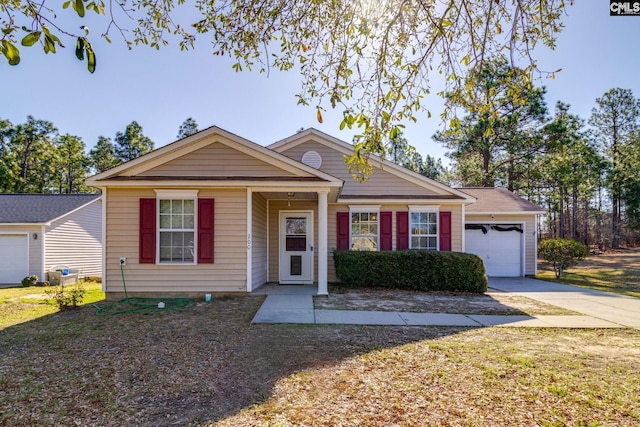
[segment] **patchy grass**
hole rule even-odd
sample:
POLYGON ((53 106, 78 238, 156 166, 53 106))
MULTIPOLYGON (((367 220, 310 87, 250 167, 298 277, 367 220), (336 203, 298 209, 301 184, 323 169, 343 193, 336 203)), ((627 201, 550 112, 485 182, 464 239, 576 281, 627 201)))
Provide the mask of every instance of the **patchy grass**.
POLYGON ((532 316, 543 315, 580 315, 575 312, 528 298, 509 294, 496 292, 483 294, 443 292, 425 292, 404 290, 364 289, 352 289, 332 284, 330 296, 314 296, 314 305, 316 309, 394 311, 411 312, 451 313, 482 315, 528 315, 532 316))
POLYGON ((620 250, 589 256, 579 265, 564 273, 561 279, 556 279, 551 267, 546 262, 540 261, 540 271, 536 278, 544 280, 573 285, 631 296, 640 297, 640 247, 631 249, 620 250))
MULTIPOLYGON (((46 287, 36 286, 30 287, 17 287, 0 289, 0 328, 4 328, 19 323, 24 322, 57 312, 57 307, 51 303, 47 303, 47 296, 45 292, 46 287)), ((103 300, 105 296, 101 289, 101 283, 94 281, 86 281, 81 284, 87 292, 83 299, 83 304, 90 304, 103 300)))
POLYGON ((640 330, 589 330, 354 326, 348 325, 253 325, 249 324, 264 297, 228 296, 215 298, 209 303, 200 302, 190 310, 97 317, 92 306, 48 315, 0 329, 0 425, 107 425, 227 425, 284 426, 307 425, 481 425, 605 425, 628 426, 640 424, 640 378, 637 374, 637 361, 640 356, 640 330))

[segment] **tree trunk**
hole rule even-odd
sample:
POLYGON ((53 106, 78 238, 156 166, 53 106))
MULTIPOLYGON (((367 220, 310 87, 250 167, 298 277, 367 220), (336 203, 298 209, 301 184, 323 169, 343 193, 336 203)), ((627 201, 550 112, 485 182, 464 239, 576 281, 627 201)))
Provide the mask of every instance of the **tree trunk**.
POLYGON ((559 237, 561 238, 565 238, 565 208, 564 204, 565 200, 565 189, 562 185, 560 188, 560 193, 559 216, 560 214, 559 221, 559 237))

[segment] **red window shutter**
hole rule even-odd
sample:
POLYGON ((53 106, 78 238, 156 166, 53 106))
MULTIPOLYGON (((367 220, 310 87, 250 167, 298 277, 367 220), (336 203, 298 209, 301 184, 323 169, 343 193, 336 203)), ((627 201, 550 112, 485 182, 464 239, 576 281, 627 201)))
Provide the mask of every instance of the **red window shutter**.
POLYGON ((440 251, 451 251, 452 230, 451 212, 439 212, 439 237, 440 251))
POLYGON ((140 209, 139 210, 139 263, 156 263, 156 199, 154 198, 148 199, 144 198, 139 200, 140 209))
POLYGON ((214 199, 198 199, 198 253, 197 257, 198 263, 214 263, 214 199))
POLYGON ((392 250, 392 212, 380 212, 380 240, 381 238, 380 246, 380 250, 392 250))
POLYGON ((409 248, 409 217, 408 212, 396 212, 397 232, 396 230, 397 250, 404 250, 409 248))
POLYGON ((349 212, 337 212, 337 250, 348 250, 349 248, 350 233, 349 220, 349 212))

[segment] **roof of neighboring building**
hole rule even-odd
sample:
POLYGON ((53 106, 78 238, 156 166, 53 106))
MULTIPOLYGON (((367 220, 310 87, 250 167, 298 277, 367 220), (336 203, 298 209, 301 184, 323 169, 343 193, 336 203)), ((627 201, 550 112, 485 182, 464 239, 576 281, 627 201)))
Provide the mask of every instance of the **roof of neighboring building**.
POLYGON ((45 223, 51 221, 79 208, 100 197, 100 194, 0 194, 0 224, 21 223, 45 223))
POLYGON ((459 188, 459 190, 476 198, 476 202, 466 206, 465 213, 483 213, 487 214, 494 213, 509 213, 513 214, 522 213, 544 213, 544 209, 533 203, 504 188, 459 188))

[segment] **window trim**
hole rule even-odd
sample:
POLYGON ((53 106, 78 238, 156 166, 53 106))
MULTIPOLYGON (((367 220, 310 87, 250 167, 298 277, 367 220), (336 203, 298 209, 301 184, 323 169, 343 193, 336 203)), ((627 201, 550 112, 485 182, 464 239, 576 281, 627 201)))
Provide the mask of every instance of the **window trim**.
POLYGON ((436 246, 435 250, 440 251, 440 220, 439 216, 440 210, 440 205, 409 205, 409 216, 408 220, 409 232, 409 249, 415 249, 434 250, 434 249, 417 248, 413 248, 413 237, 416 236, 431 237, 435 237, 436 241, 436 246), (436 234, 434 235, 430 234, 426 235, 417 235, 412 232, 412 227, 411 214, 414 213, 436 213, 436 234))
POLYGON ((353 250, 353 236, 352 223, 353 225, 352 216, 353 213, 375 213, 377 218, 376 223, 377 223, 376 246, 376 251, 380 251, 380 205, 349 205, 349 250, 353 250))
POLYGON ((199 190, 167 190, 155 189, 156 197, 156 265, 198 265, 198 231, 199 227, 198 220, 198 194, 199 190), (160 254, 161 240, 160 235, 161 231, 160 224, 160 204, 161 200, 189 200, 193 201, 194 209, 194 228, 193 226, 194 245, 193 249, 194 251, 193 262, 161 261, 160 254))

